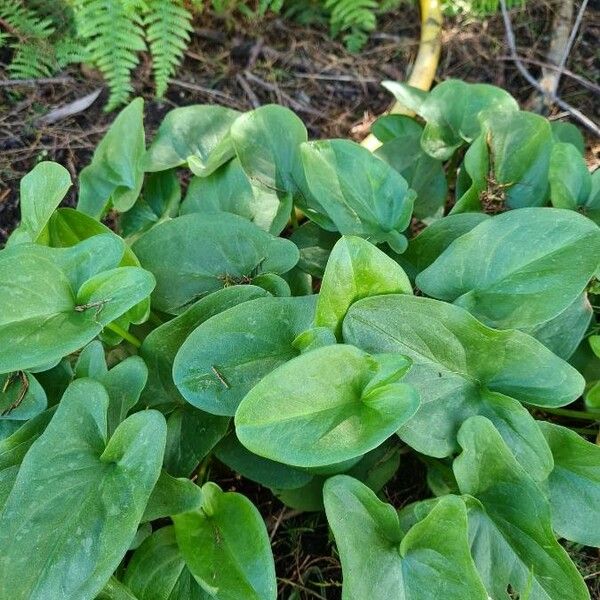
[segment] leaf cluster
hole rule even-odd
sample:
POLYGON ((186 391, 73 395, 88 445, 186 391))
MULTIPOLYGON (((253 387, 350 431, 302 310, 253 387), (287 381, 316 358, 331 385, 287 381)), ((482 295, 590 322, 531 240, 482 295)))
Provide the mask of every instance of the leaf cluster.
POLYGON ((78 209, 58 207, 72 182, 59 164, 42 162, 21 181, 22 220, 0 258, 0 597, 19 599, 275 599, 277 590, 274 561, 264 520, 249 498, 210 481, 215 462, 268 489, 284 504, 302 512, 324 510, 342 561, 344 598, 474 599, 586 600, 586 583, 558 540, 600 547, 600 448, 559 419, 598 420, 598 337, 595 313, 600 250, 598 178, 584 167, 579 132, 523 111, 502 89, 449 80, 427 94, 396 84, 389 86, 419 117, 384 116, 372 128, 384 145, 375 155, 347 140, 310 141, 301 119, 284 107, 265 106, 244 114, 218 106, 187 106, 168 113, 148 148, 144 139, 142 100, 136 99, 120 113, 79 178, 78 209), (424 462, 431 496, 399 509, 383 501, 381 491, 399 470, 401 453, 424 462), (111 231, 100 220, 110 213, 116 225, 111 231), (183 193, 179 175, 192 178, 183 193), (489 185, 502 197, 490 202, 489 185), (565 406, 587 402, 587 411, 565 406))

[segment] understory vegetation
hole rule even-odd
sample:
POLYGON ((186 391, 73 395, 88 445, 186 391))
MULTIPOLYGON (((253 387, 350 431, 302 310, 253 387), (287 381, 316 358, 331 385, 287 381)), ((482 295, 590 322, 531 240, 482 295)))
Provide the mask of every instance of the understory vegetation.
MULTIPOLYGON (((0 49, 8 50, 7 75, 14 79, 46 78, 72 64, 88 64, 100 71, 110 89, 110 96, 105 108, 108 112, 127 102, 133 93, 132 78, 144 52, 150 56, 156 97, 164 97, 170 77, 174 75, 194 34, 192 23, 195 16, 200 20, 207 9, 227 22, 239 16, 254 22, 268 15, 278 14, 306 25, 327 24, 332 37, 340 38, 351 51, 359 52, 377 26, 378 16, 412 0, 258 0, 255 4, 234 0, 211 0, 207 3, 197 0, 60 0, 50 2, 40 0, 5 0, 0 7, 0 49)), ((498 2, 491 0, 448 0, 443 7, 448 14, 464 13, 482 16, 498 9, 498 2)), ((523 0, 508 0, 508 6, 523 6, 523 0)))
MULTIPOLYGON (((512 95, 495 86, 446 80, 427 92, 394 81, 384 84, 416 116, 384 115, 371 128, 381 146, 374 152, 344 139, 310 140, 302 120, 288 108, 270 104, 245 113, 215 105, 190 105, 169 111, 149 144, 145 140, 142 98, 123 108, 75 183, 62 165, 43 160, 20 181, 21 220, 0 256, 0 598, 19 600, 75 599, 152 600, 275 600, 279 589, 271 533, 254 501, 263 493, 294 512, 324 512, 342 568, 341 595, 345 599, 584 600, 591 597, 583 575, 564 547, 600 548, 600 445, 600 335, 597 322, 600 256, 600 171, 588 172, 583 137, 575 126, 521 110, 512 95), (424 494, 402 505, 386 502, 385 489, 410 476, 405 465, 422 464, 424 494), (74 182, 78 188, 77 208, 60 206, 74 182), (237 492, 218 474, 235 473, 237 492)), ((340 598, 340 586, 330 585, 321 598, 340 598)))

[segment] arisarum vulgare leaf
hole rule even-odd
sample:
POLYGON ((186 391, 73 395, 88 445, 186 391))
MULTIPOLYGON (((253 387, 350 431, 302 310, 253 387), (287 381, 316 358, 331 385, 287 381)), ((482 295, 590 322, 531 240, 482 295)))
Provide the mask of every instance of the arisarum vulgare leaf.
POLYGON ((75 381, 68 389, 45 432, 33 443, 24 460, 0 518, 0 538, 3 550, 0 560, 0 596, 26 600, 57 598, 93 599, 102 588, 121 560, 134 537, 148 499, 159 476, 166 431, 163 417, 155 411, 147 411, 131 416, 119 426, 111 438, 107 440, 107 419, 108 397, 101 384, 87 379, 75 381))
POLYGON ((143 167, 142 162, 145 149, 145 137, 143 125, 143 99, 137 98, 121 111, 96 149, 90 164, 81 171, 80 178, 79 200, 77 206, 78 210, 96 219, 100 219, 110 206, 121 212, 129 210, 134 204, 140 192, 143 182, 143 167))
POLYGON ((176 539, 188 568, 205 591, 218 600, 276 600, 276 585, 274 564, 266 528, 259 512, 249 500, 242 495, 234 492, 224 492, 215 484, 210 482, 201 487, 204 499, 201 509, 174 517, 176 539))
POLYGON ((450 244, 432 265, 418 275, 416 282, 418 287, 429 295, 464 307, 479 319, 492 326, 500 328, 524 328, 533 327, 554 317, 567 308, 582 292, 600 265, 600 229, 590 220, 572 211, 546 208, 529 208, 507 212, 483 222, 450 244))
POLYGON ((395 509, 377 498, 376 494, 362 483, 348 476, 339 475, 328 480, 324 488, 324 500, 328 521, 332 529, 341 558, 343 575, 342 599, 347 600, 362 600, 369 598, 408 600, 438 600, 442 598, 468 600, 487 600, 487 595, 469 552, 466 508, 462 499, 456 496, 447 496, 440 500, 427 516, 406 532, 402 531, 395 509))
POLYGON ((371 353, 395 352, 406 354, 414 364, 405 381, 417 389, 421 397, 421 405, 417 413, 399 432, 400 438, 423 454, 439 457, 450 456, 456 449, 456 434, 463 421, 471 415, 482 414, 491 419, 536 480, 544 480, 552 468, 552 459, 549 449, 534 420, 520 402, 541 406, 558 406, 570 403, 582 393, 585 381, 576 370, 527 334, 515 330, 497 331, 483 325, 464 309, 431 299, 406 295, 387 295, 360 300, 350 308, 343 324, 343 340, 371 353))
POLYGON ((209 600, 214 597, 203 590, 190 571, 187 566, 177 544, 174 527, 169 525, 158 530, 148 537, 134 553, 123 576, 123 581, 134 594, 137 600, 209 600))
POLYGON ((66 193, 71 186, 71 179, 68 171, 59 164, 48 161, 44 161, 39 163, 28 173, 22 179, 20 185, 20 200, 21 222, 10 237, 8 244, 24 242, 36 242, 53 213, 63 199, 66 193))
POLYGON ((0 316, 0 346, 9 349, 0 356, 0 373, 26 369, 55 361, 85 345, 101 332, 103 328, 149 295, 155 283, 151 274, 138 267, 116 267, 123 254, 123 244, 113 235, 98 235, 67 249, 57 249, 28 244, 19 244, 0 252, 0 303, 5 309, 0 316), (16 260, 20 269, 13 269, 16 260))
POLYGON ((538 422, 552 452, 554 461, 554 468, 545 484, 551 507, 553 528, 561 537, 590 546, 600 547, 600 524, 597 513, 600 502, 600 447, 587 441, 570 429, 547 422, 538 422))
MULTIPOLYGON (((368 150, 353 142, 346 140, 328 140, 302 144, 301 153, 308 195, 302 202, 301 208, 305 205, 316 213, 323 215, 333 223, 335 229, 342 234, 363 237, 375 244, 387 243, 394 251, 400 253, 406 249, 407 242, 402 232, 408 227, 416 195, 401 175, 382 160, 372 155, 368 150)), ((310 211, 307 215, 312 218, 310 211)))
POLYGON ((272 234, 277 235, 285 228, 292 208, 291 195, 287 200, 281 201, 274 190, 269 189, 262 185, 253 184, 242 168, 239 159, 235 158, 207 177, 196 177, 192 179, 188 188, 186 197, 181 207, 181 214, 197 213, 212 214, 225 212, 235 214, 245 218, 272 234))
POLYGON ((552 530, 550 506, 537 483, 531 478, 526 467, 519 464, 490 421, 478 415, 467 420, 459 432, 458 439, 463 451, 454 462, 453 468, 461 493, 465 495, 469 511, 469 524, 471 551, 478 570, 491 597, 503 599, 509 586, 522 597, 532 600, 589 600, 589 594, 584 581, 566 552, 557 541, 552 530))
POLYGON ((145 171, 154 172, 163 171, 186 164, 195 175, 206 176, 233 157, 233 149, 229 136, 230 126, 240 114, 236 111, 225 107, 209 105, 194 105, 172 109, 165 117, 144 157, 143 164, 145 171))
POLYGON ((360 238, 352 236, 343 236, 332 249, 321 284, 315 316, 315 325, 323 327, 330 327, 340 338, 343 318, 352 303, 365 297, 390 293, 403 293, 412 294, 411 284, 401 267, 392 259, 372 244, 360 238))
POLYGON ((482 111, 501 110, 508 112, 518 110, 518 104, 509 93, 497 87, 486 84, 473 84, 454 79, 450 79, 438 84, 430 93, 425 94, 406 84, 391 82, 384 82, 385 87, 396 96, 399 101, 413 110, 427 122, 421 140, 422 147, 432 156, 441 160, 447 160, 452 156, 455 150, 467 142, 471 142, 479 134, 480 126, 477 117, 482 111))
POLYGON ((239 403, 249 390, 273 369, 300 354, 303 348, 293 344, 297 337, 312 325, 316 298, 311 296, 292 298, 259 298, 237 305, 210 318, 197 327, 179 349, 173 367, 173 378, 177 387, 186 400, 198 408, 217 415, 234 415, 239 403))
POLYGON ((324 466, 358 457, 381 444, 413 416, 419 405, 419 397, 413 388, 401 380, 410 367, 410 361, 400 354, 369 355, 355 347, 346 345, 330 345, 306 353, 286 363, 262 379, 243 399, 235 415, 236 433, 242 444, 255 453, 275 461, 302 467, 324 466))
POLYGON ((214 215, 189 214, 161 223, 140 237, 133 245, 133 249, 143 266, 154 274, 157 280, 156 288, 152 296, 153 305, 156 309, 173 314, 180 314, 193 302, 219 289, 237 284, 252 283, 253 279, 263 273, 281 274, 290 270, 297 263, 299 255, 297 247, 289 240, 274 237, 247 220, 237 215, 223 213, 214 215))

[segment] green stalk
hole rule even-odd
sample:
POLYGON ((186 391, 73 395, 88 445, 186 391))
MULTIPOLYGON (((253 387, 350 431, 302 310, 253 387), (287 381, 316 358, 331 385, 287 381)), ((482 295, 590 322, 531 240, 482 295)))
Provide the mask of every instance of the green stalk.
POLYGON ((592 421, 596 422, 600 422, 600 413, 594 413, 585 411, 571 410, 569 409, 557 408, 539 407, 539 410, 549 414, 553 414, 559 416, 575 419, 592 421))
POLYGON ((142 343, 139 339, 118 325, 113 322, 108 324, 105 328, 112 331, 124 339, 137 348, 141 347, 142 343))

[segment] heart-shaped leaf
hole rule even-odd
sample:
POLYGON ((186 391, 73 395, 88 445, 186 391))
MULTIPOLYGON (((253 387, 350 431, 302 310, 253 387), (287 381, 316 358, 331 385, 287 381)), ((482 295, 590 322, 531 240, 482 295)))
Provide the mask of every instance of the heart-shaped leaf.
POLYGON ((233 415, 242 399, 250 389, 272 370, 299 354, 303 350, 293 343, 299 335, 312 325, 316 298, 312 296, 293 298, 260 298, 237 305, 210 318, 195 329, 178 351, 173 368, 174 382, 185 399, 195 406, 211 413, 221 415, 233 415))
POLYGON ((150 273, 138 267, 111 268, 120 262, 124 245, 114 235, 98 235, 67 249, 55 249, 24 243, 7 248, 0 253, 0 304, 6 308, 0 316, 0 346, 9 349, 0 356, 0 372, 16 371, 54 362, 85 345, 101 332, 103 328, 149 295, 154 285, 154 280, 150 273), (19 264, 19 269, 15 271, 14 264, 19 264))
POLYGON ((160 529, 147 538, 135 552, 132 557, 123 576, 123 583, 134 593, 137 600, 209 600, 213 597, 203 590, 187 567, 179 549, 175 536, 174 527, 169 526, 160 529))
POLYGON ((60 203, 71 186, 71 179, 68 171, 59 164, 48 161, 44 161, 39 163, 28 173, 22 179, 20 183, 20 198, 21 222, 9 239, 7 245, 23 242, 36 242, 51 216, 60 203))
POLYGON ((392 259, 369 242, 355 236, 343 236, 332 249, 321 284, 315 315, 315 326, 331 328, 339 339, 341 335, 342 322, 350 306, 358 300, 365 297, 390 293, 403 293, 412 294, 412 287, 408 278, 400 266, 392 259))
POLYGON ((129 210, 134 204, 140 192, 143 181, 143 168, 142 161, 145 150, 145 137, 143 125, 143 99, 136 98, 120 112, 95 150, 91 163, 81 171, 79 178, 79 197, 77 209, 99 220, 110 206, 121 212, 129 210))
POLYGON ((549 449, 534 420, 520 402, 541 406, 558 406, 570 403, 583 392, 584 380, 576 370, 553 354, 538 341, 519 331, 496 331, 481 324, 464 309, 431 299, 405 295, 388 295, 361 300, 351 307, 344 321, 343 330, 344 341, 358 346, 371 353, 399 351, 414 362, 405 382, 418 389, 422 402, 419 411, 399 432, 400 437, 419 452, 436 457, 450 456, 456 449, 456 434, 463 421, 471 415, 482 414, 490 418, 513 449, 517 457, 537 480, 543 480, 553 468, 549 449))
POLYGON ((486 84, 472 84, 454 79, 449 79, 434 87, 430 94, 415 96, 416 90, 405 84, 385 81, 384 86, 395 95, 400 102, 413 110, 426 121, 421 143, 426 152, 440 160, 447 160, 453 155, 455 150, 467 142, 471 142, 479 134, 480 126, 477 117, 482 111, 518 111, 518 104, 512 96, 500 88, 486 84))
POLYGON ((206 214, 212 214, 224 212, 238 215, 247 219, 263 229, 277 236, 284 229, 289 219, 292 206, 292 195, 282 196, 281 201, 276 192, 262 185, 253 184, 242 168, 239 160, 236 158, 207 177, 196 177, 191 180, 184 203, 181 208, 181 214, 188 214, 194 212, 206 214))
POLYGON ((490 596, 494 598, 504 598, 509 585, 521 597, 527 597, 533 600, 589 600, 589 594, 585 583, 564 549, 559 545, 552 531, 549 505, 538 486, 530 476, 527 468, 520 465, 491 422, 483 417, 477 416, 465 421, 457 437, 464 452, 454 461, 453 469, 461 492, 465 494, 469 512, 469 527, 471 539, 471 550, 476 565, 490 596))
POLYGON ((229 108, 213 105, 194 105, 172 109, 164 118, 144 158, 144 169, 148 172, 163 171, 186 164, 195 175, 206 176, 233 157, 233 149, 229 136, 229 131, 232 124, 238 117, 240 113, 229 108))
POLYGON ((392 598, 400 600, 438 600, 442 598, 468 600, 487 600, 487 596, 469 552, 467 528, 467 514, 464 502, 457 496, 447 496, 439 501, 427 516, 404 534, 400 526, 397 513, 392 506, 379 500, 372 490, 351 477, 340 475, 327 480, 324 489, 324 501, 328 520, 334 535, 342 563, 344 600, 363 600, 367 598, 392 598))
POLYGON ((342 234, 363 237, 375 244, 388 243, 393 250, 401 254, 406 248, 406 239, 402 234, 409 224, 416 193, 408 187, 405 179, 391 167, 358 144, 347 140, 329 140, 302 144, 301 150, 302 160, 309 196, 303 200, 313 212, 322 214, 334 224, 336 230, 342 234))
POLYGON ((249 500, 240 494, 232 492, 224 493, 215 483, 207 483, 202 488, 204 499, 201 510, 174 516, 177 543, 193 576, 210 595, 218 600, 276 600, 276 585, 274 564, 266 528, 259 512, 249 500))
POLYGON ((354 347, 345 345, 332 345, 308 352, 286 363, 262 379, 243 399, 235 415, 236 432, 241 443, 254 453, 278 462, 305 467, 329 465, 358 457, 379 445, 412 417, 419 406, 419 399, 413 388, 400 381, 410 367, 410 362, 400 354, 371 356, 354 347))
POLYGON ((236 284, 250 283, 261 273, 281 274, 288 271, 297 263, 299 254, 295 245, 288 240, 274 237, 243 218, 236 215, 223 213, 214 215, 188 214, 160 224, 146 233, 134 243, 133 249, 143 266, 155 275, 157 283, 152 299, 153 308, 176 315, 184 311, 190 304, 216 290, 236 284))
POLYGON ((54 598, 93 598, 100 591, 123 557, 134 537, 148 499, 160 473, 166 430, 163 417, 155 411, 147 411, 128 417, 107 443, 107 419, 108 397, 101 385, 91 380, 76 380, 69 388, 49 425, 28 451, 0 519, 0 538, 3 551, 0 557, 0 596, 32 600, 54 598))
POLYGON ((552 514, 552 527, 562 537, 585 545, 600 547, 600 523, 597 517, 598 506, 600 505, 600 447, 587 441, 571 430, 551 423, 538 422, 551 450, 554 460, 554 468, 546 483, 552 514))
POLYGON ((582 292, 600 265, 600 229, 590 220, 572 211, 546 208, 529 208, 505 213, 483 222, 450 244, 437 260, 417 276, 416 285, 428 295, 454 303, 467 309, 479 319, 492 326, 500 328, 529 328, 552 319, 568 307, 582 292))

